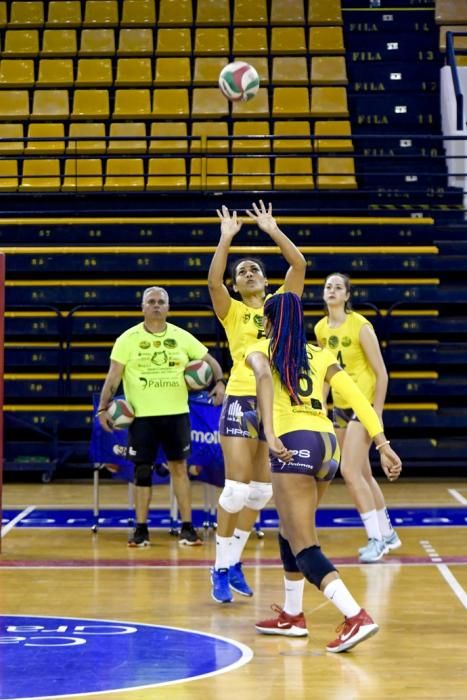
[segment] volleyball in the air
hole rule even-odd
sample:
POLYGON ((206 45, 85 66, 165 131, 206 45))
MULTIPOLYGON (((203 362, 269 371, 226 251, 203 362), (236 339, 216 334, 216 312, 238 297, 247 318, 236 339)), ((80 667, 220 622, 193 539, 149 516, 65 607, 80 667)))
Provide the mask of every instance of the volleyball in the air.
POLYGON ((124 399, 119 398, 112 401, 107 409, 109 415, 114 429, 126 429, 133 422, 135 415, 131 405, 124 399))
POLYGON ((188 388, 193 391, 198 391, 206 388, 211 384, 213 377, 213 373, 209 364, 203 360, 192 360, 186 366, 184 372, 184 377, 188 388))
POLYGON ((237 61, 228 64, 222 70, 219 76, 219 87, 224 96, 233 101, 247 101, 253 98, 257 94, 260 84, 260 80, 257 72, 254 67, 247 63, 242 61, 237 61))

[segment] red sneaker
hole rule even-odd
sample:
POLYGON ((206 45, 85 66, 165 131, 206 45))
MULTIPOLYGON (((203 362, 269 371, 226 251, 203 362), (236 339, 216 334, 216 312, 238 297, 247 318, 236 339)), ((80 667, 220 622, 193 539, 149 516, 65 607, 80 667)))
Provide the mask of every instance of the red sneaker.
POLYGON ((341 625, 336 630, 338 633, 338 637, 326 646, 327 651, 335 653, 349 650, 361 642, 377 633, 379 629, 379 627, 366 612, 363 607, 358 614, 349 618, 346 617, 341 625))
POLYGON ((292 637, 300 637, 308 635, 305 617, 302 612, 294 616, 288 614, 276 604, 272 604, 271 608, 278 616, 274 618, 268 619, 258 622, 255 626, 258 631, 264 634, 289 636, 292 637))

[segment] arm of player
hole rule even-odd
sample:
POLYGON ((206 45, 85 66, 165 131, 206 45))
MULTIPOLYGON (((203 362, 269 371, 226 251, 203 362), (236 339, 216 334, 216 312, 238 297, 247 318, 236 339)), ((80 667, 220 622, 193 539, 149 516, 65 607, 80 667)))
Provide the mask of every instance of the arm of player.
POLYGON ((104 382, 100 397, 97 413, 98 419, 101 426, 105 431, 110 432, 113 430, 112 425, 107 409, 118 390, 123 375, 124 365, 114 360, 111 360, 109 369, 104 382))
POLYGON ((326 381, 330 382, 331 388, 336 388, 340 394, 346 399, 373 440, 380 457, 381 466, 388 479, 392 481, 399 477, 402 467, 401 460, 395 451, 390 447, 389 442, 384 433, 382 423, 376 412, 359 388, 342 368, 338 364, 333 364, 328 369, 326 375, 326 381))
POLYGON ((368 361, 375 374, 376 378, 375 394, 373 405, 381 421, 388 385, 388 373, 382 355, 378 339, 373 329, 370 326, 366 325, 361 328, 359 339, 368 361))
POLYGON ((202 359, 209 364, 213 372, 213 380, 214 384, 213 387, 209 393, 209 397, 212 398, 212 404, 215 406, 222 404, 225 393, 225 381, 223 377, 222 369, 219 363, 211 354, 207 353, 202 359))
POLYGON ((254 202, 252 205, 253 211, 247 210, 248 216, 255 221, 259 228, 267 233, 278 246, 283 256, 290 266, 286 274, 284 285, 284 290, 288 292, 293 292, 299 296, 303 294, 304 283, 306 271, 306 261, 303 255, 290 239, 280 230, 275 219, 272 214, 272 205, 270 202, 267 210, 262 200, 259 200, 259 208, 254 202))
POLYGON ((246 358, 246 364, 250 366, 255 374, 257 395, 261 419, 264 429, 267 442, 270 450, 284 462, 289 462, 292 458, 292 454, 283 444, 279 438, 275 435, 273 423, 273 401, 274 395, 272 375, 268 359, 263 353, 255 351, 249 354, 246 358))
POLYGON ((230 215, 228 208, 224 205, 217 212, 221 222, 221 236, 215 252, 211 262, 208 274, 208 287, 211 299, 216 315, 222 319, 226 316, 230 307, 231 299, 230 295, 224 283, 224 276, 227 265, 228 255, 231 244, 234 237, 239 232, 242 225, 242 221, 238 219, 236 211, 230 215))

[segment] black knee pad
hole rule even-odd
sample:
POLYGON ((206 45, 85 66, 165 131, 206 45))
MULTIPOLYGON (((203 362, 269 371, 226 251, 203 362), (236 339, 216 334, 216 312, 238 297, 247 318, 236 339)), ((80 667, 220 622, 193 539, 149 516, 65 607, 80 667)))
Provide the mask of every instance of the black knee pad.
POLYGON ((314 584, 319 589, 322 581, 327 574, 337 571, 334 566, 321 551, 320 546, 311 546, 298 553, 296 557, 296 561, 299 568, 309 582, 314 584))
POLYGON ((152 473, 153 465, 148 463, 136 463, 134 470, 134 482, 135 486, 150 487, 152 484, 152 473))
POLYGON ((301 571, 297 564, 295 556, 291 550, 289 542, 279 533, 278 536, 280 555, 284 570, 287 572, 295 572, 299 573, 301 571))

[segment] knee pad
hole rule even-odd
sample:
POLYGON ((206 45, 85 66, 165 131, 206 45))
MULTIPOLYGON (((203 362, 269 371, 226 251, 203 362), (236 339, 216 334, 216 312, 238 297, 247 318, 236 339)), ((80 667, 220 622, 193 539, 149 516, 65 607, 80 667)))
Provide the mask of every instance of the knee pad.
POLYGON ((249 484, 249 490, 245 504, 250 509, 259 511, 263 509, 269 501, 273 495, 272 484, 263 482, 251 481, 249 484))
POLYGON ((319 589, 322 581, 327 574, 337 571, 334 566, 321 551, 320 546, 312 546, 303 550, 297 554, 296 559, 297 564, 300 570, 308 581, 313 584, 319 589))
POLYGON ((152 473, 153 465, 148 463, 136 463, 134 470, 134 482, 135 486, 151 487, 152 483, 152 473))
POLYGON ((244 483, 228 479, 226 478, 224 488, 219 498, 219 505, 227 512, 233 514, 241 511, 245 505, 249 490, 249 485, 244 483))
POLYGON ((291 549, 288 541, 279 533, 278 536, 280 555, 284 570, 287 572, 295 572, 297 573, 301 571, 296 562, 296 558, 291 549))

